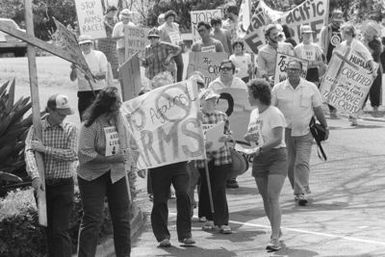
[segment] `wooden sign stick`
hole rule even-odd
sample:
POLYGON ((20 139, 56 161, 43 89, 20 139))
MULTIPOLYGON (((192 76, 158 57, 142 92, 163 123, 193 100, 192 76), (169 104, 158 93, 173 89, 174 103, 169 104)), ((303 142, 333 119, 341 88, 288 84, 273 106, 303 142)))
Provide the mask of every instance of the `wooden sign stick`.
MULTIPOLYGON (((30 85, 32 106, 33 123, 35 135, 38 140, 42 140, 42 129, 40 113, 39 94, 38 84, 37 77, 37 71, 35 53, 35 49, 30 43, 27 47, 27 51, 29 70, 30 85)), ((39 188, 37 193, 38 197, 38 207, 39 223, 43 226, 47 226, 46 196, 44 163, 42 154, 36 151, 35 154, 37 165, 39 170, 40 180, 42 184, 39 188)), ((32 0, 25 0, 25 15, 27 34, 34 38, 34 30, 32 8, 32 0)))

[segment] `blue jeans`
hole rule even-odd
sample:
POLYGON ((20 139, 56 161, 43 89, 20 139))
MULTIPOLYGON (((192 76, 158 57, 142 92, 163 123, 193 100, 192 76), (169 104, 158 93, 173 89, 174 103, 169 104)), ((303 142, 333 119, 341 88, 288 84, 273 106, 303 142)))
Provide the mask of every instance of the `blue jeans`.
POLYGON ((72 257, 72 243, 69 231, 73 204, 74 190, 74 183, 71 177, 68 179, 63 179, 64 183, 62 182, 52 185, 46 185, 46 195, 47 217, 48 225, 46 229, 47 234, 48 254, 49 257, 72 257))
POLYGON ((125 176, 121 179, 113 184, 111 183, 110 172, 107 173, 91 181, 84 180, 78 176, 79 189, 84 212, 80 227, 79 234, 78 257, 94 257, 96 252, 98 235, 104 218, 104 199, 107 196, 112 221, 115 251, 116 257, 129 257, 131 249, 130 229, 129 206, 128 190, 125 176))
POLYGON ((303 136, 291 136, 291 129, 286 128, 285 133, 285 139, 287 147, 288 153, 288 175, 291 185, 294 190, 294 195, 310 193, 309 183, 310 165, 310 160, 313 138, 310 132, 303 136))
POLYGON ((167 227, 168 223, 168 200, 171 182, 175 190, 177 207, 177 235, 179 241, 191 237, 191 220, 190 215, 191 207, 190 198, 188 193, 189 187, 189 176, 187 169, 186 162, 182 162, 151 169, 149 172, 152 181, 153 201, 153 206, 151 214, 151 223, 154 234, 158 242, 159 242, 165 239, 170 239, 170 233, 167 227))

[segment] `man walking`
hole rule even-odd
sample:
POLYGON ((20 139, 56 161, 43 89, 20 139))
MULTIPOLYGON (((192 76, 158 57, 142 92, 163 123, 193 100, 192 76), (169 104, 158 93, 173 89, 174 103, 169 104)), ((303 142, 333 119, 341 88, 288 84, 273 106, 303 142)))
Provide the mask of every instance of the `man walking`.
POLYGON ((41 186, 41 182, 35 157, 35 152, 39 152, 43 155, 45 176, 46 194, 47 217, 48 225, 46 230, 47 234, 48 256, 53 257, 72 257, 72 244, 69 229, 73 202, 74 188, 73 174, 75 173, 75 168, 74 163, 77 159, 77 153, 78 135, 75 125, 64 121, 66 116, 74 113, 69 104, 68 98, 63 95, 53 95, 48 99, 46 110, 48 114, 42 118, 42 136, 41 141, 36 139, 33 126, 30 129, 26 139, 25 154, 25 158, 27 170, 32 179, 32 186, 36 190, 41 186))
POLYGON ((295 200, 299 205, 304 206, 308 204, 310 194, 309 179, 310 169, 309 164, 313 138, 310 131, 309 126, 310 121, 314 114, 326 131, 326 139, 328 138, 329 130, 322 109, 322 103, 321 96, 316 86, 312 83, 300 77, 302 66, 301 62, 294 60, 288 62, 286 70, 288 75, 288 79, 275 85, 272 90, 272 104, 278 107, 284 115, 287 122, 287 127, 285 130, 285 138, 288 151, 288 160, 289 164, 288 171, 288 175, 291 185, 294 190, 295 200))
POLYGON ((79 38, 79 45, 82 51, 84 57, 94 77, 95 81, 94 83, 91 78, 87 78, 82 72, 73 65, 71 66, 71 70, 70 77, 71 81, 78 80, 78 108, 81 122, 83 120, 82 117, 83 113, 91 104, 95 99, 100 90, 106 87, 106 77, 108 69, 108 62, 106 57, 103 52, 96 50, 92 49, 93 45, 93 42, 91 37, 87 35, 81 35, 79 38))

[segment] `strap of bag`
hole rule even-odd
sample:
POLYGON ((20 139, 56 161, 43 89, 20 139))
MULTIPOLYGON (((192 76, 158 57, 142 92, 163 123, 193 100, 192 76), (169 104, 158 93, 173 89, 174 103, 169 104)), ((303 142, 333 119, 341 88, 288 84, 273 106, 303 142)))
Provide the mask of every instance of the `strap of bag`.
POLYGON ((327 161, 327 157, 322 146, 320 142, 316 142, 318 147, 317 148, 317 154, 320 159, 324 161, 327 161))

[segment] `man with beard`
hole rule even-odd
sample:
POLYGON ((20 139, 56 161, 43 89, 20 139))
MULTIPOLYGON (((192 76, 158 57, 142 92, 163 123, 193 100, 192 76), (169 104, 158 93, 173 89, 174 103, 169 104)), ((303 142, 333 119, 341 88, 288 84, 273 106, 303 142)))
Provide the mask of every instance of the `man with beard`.
MULTIPOLYGON (((331 15, 331 20, 329 25, 325 26, 321 29, 320 40, 320 46, 323 52, 326 57, 326 63, 328 64, 331 58, 334 48, 338 46, 342 41, 341 33, 340 29, 341 25, 344 21, 342 11, 338 10, 334 10, 331 15)), ((330 117, 333 118, 337 118, 337 110, 333 106, 329 105, 330 117)))
POLYGON ((272 78, 274 75, 275 66, 276 58, 278 52, 294 56, 293 46, 289 43, 283 42, 279 42, 278 39, 279 29, 276 24, 272 24, 267 26, 265 32, 265 36, 268 43, 262 47, 259 51, 257 59, 257 77, 264 78, 272 84, 272 78))

